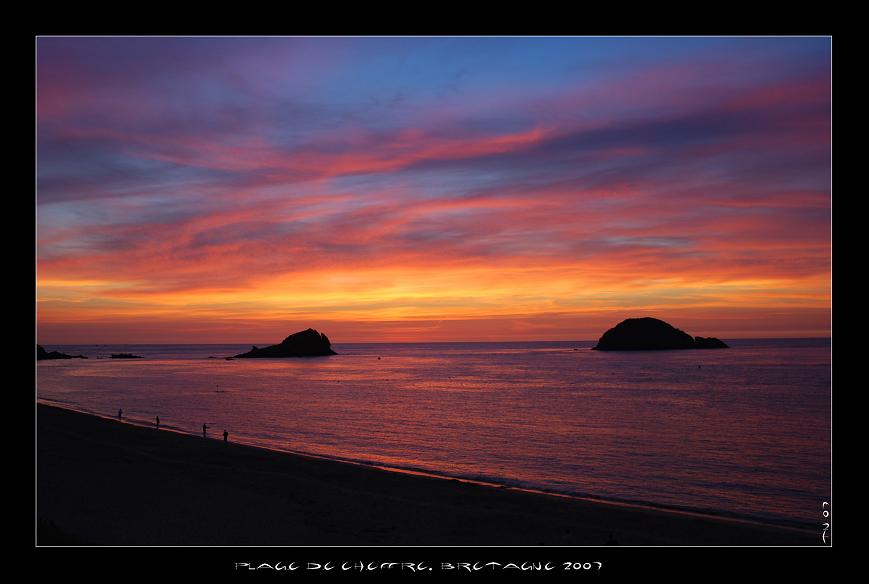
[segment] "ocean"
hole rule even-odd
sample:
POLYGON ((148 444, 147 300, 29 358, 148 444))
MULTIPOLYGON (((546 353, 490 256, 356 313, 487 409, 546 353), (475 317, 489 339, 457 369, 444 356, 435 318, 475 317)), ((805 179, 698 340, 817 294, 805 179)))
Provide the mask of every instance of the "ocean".
POLYGON ((822 504, 831 494, 831 339, 776 339, 772 340, 728 340, 728 350, 633 352, 592 352, 593 341, 461 343, 332 344, 337 356, 299 359, 223 359, 250 349, 250 345, 48 345, 45 349, 89 356, 87 360, 40 361, 35 365, 38 401, 113 418, 121 408, 128 423, 151 425, 159 415, 162 429, 200 435, 203 422, 209 424, 208 437, 219 440, 226 429, 230 441, 399 470, 602 500, 729 516, 776 524, 820 529, 822 504), (145 359, 113 360, 108 355, 128 351, 145 359))

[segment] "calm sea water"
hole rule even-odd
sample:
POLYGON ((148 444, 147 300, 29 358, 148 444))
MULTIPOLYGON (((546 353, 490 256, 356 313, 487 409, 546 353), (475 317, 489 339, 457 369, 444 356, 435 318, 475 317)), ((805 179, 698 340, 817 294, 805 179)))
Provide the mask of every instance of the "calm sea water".
POLYGON ((150 423, 159 414, 162 427, 200 435, 203 421, 216 440, 226 428, 232 441, 371 464, 518 487, 751 518, 774 523, 818 526, 821 502, 830 498, 831 356, 829 339, 729 340, 730 350, 639 352, 592 352, 590 342, 383 344, 336 344, 332 358, 223 360, 227 356, 249 350, 250 345, 178 345, 46 346, 48 350, 87 355, 89 360, 42 361, 37 364, 37 399, 100 415, 115 416, 120 407, 131 423, 150 423), (131 352, 146 358, 128 361, 107 359, 110 352, 131 352))

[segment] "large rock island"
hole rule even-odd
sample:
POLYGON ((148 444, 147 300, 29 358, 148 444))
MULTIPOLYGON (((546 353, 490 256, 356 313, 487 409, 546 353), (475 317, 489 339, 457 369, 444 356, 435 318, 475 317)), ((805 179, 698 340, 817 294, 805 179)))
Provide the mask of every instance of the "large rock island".
POLYGON ((68 355, 57 351, 47 352, 44 348, 37 344, 36 347, 36 354, 37 360, 64 359, 75 359, 73 358, 87 359, 87 357, 82 355, 74 356, 68 355))
POLYGON ((337 353, 332 350, 327 336, 313 329, 309 329, 295 333, 287 337, 279 344, 261 348, 254 346, 251 351, 234 356, 238 358, 269 358, 302 357, 336 355, 337 353))
POLYGON ((630 351, 635 350, 665 350, 728 348, 725 343, 715 337, 694 337, 661 320, 655 318, 645 317, 627 319, 605 332, 593 349, 598 350, 630 351))

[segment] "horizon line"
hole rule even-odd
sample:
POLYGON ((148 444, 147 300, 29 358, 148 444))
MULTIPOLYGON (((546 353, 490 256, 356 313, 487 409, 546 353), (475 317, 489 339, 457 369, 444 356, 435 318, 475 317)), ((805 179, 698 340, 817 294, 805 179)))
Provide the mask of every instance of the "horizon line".
MULTIPOLYGON (((517 344, 526 343, 597 343, 599 339, 535 339, 531 340, 468 340, 442 341, 331 341, 332 345, 351 344, 432 344, 507 343, 517 344)), ((124 345, 161 346, 172 345, 176 346, 199 345, 267 345, 267 342, 225 342, 221 343, 207 342, 188 342, 184 343, 160 342, 129 342, 83 343, 55 343, 38 341, 37 344, 60 346, 93 346, 124 345)), ((783 340, 832 340, 832 335, 826 336, 736 337, 718 337, 723 340, 734 341, 783 340)))

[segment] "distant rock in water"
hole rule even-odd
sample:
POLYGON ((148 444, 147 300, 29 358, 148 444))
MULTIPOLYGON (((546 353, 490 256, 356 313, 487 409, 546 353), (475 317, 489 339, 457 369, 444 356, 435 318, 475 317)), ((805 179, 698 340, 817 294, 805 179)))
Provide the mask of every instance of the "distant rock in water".
POLYGON ((250 352, 236 355, 237 358, 271 358, 294 357, 324 356, 337 354, 331 348, 329 338, 325 335, 311 328, 295 333, 287 337, 279 344, 261 348, 254 346, 250 352))
POLYGON ((132 359, 143 358, 142 356, 138 356, 128 353, 119 353, 117 354, 111 354, 111 358, 114 359, 132 359))
POLYGON ((44 348, 37 344, 36 347, 36 354, 37 360, 64 359, 72 359, 74 358, 87 359, 87 357, 82 355, 74 356, 69 355, 61 353, 57 351, 47 352, 44 348))
POLYGON ((725 343, 715 337, 694 337, 657 318, 639 318, 627 319, 605 332, 593 349, 602 350, 628 351, 633 350, 667 350, 729 348, 725 343))
POLYGON ((695 348, 700 349, 706 349, 729 348, 724 342, 719 339, 712 337, 706 337, 706 338, 697 336, 699 337, 695 337, 695 348))

